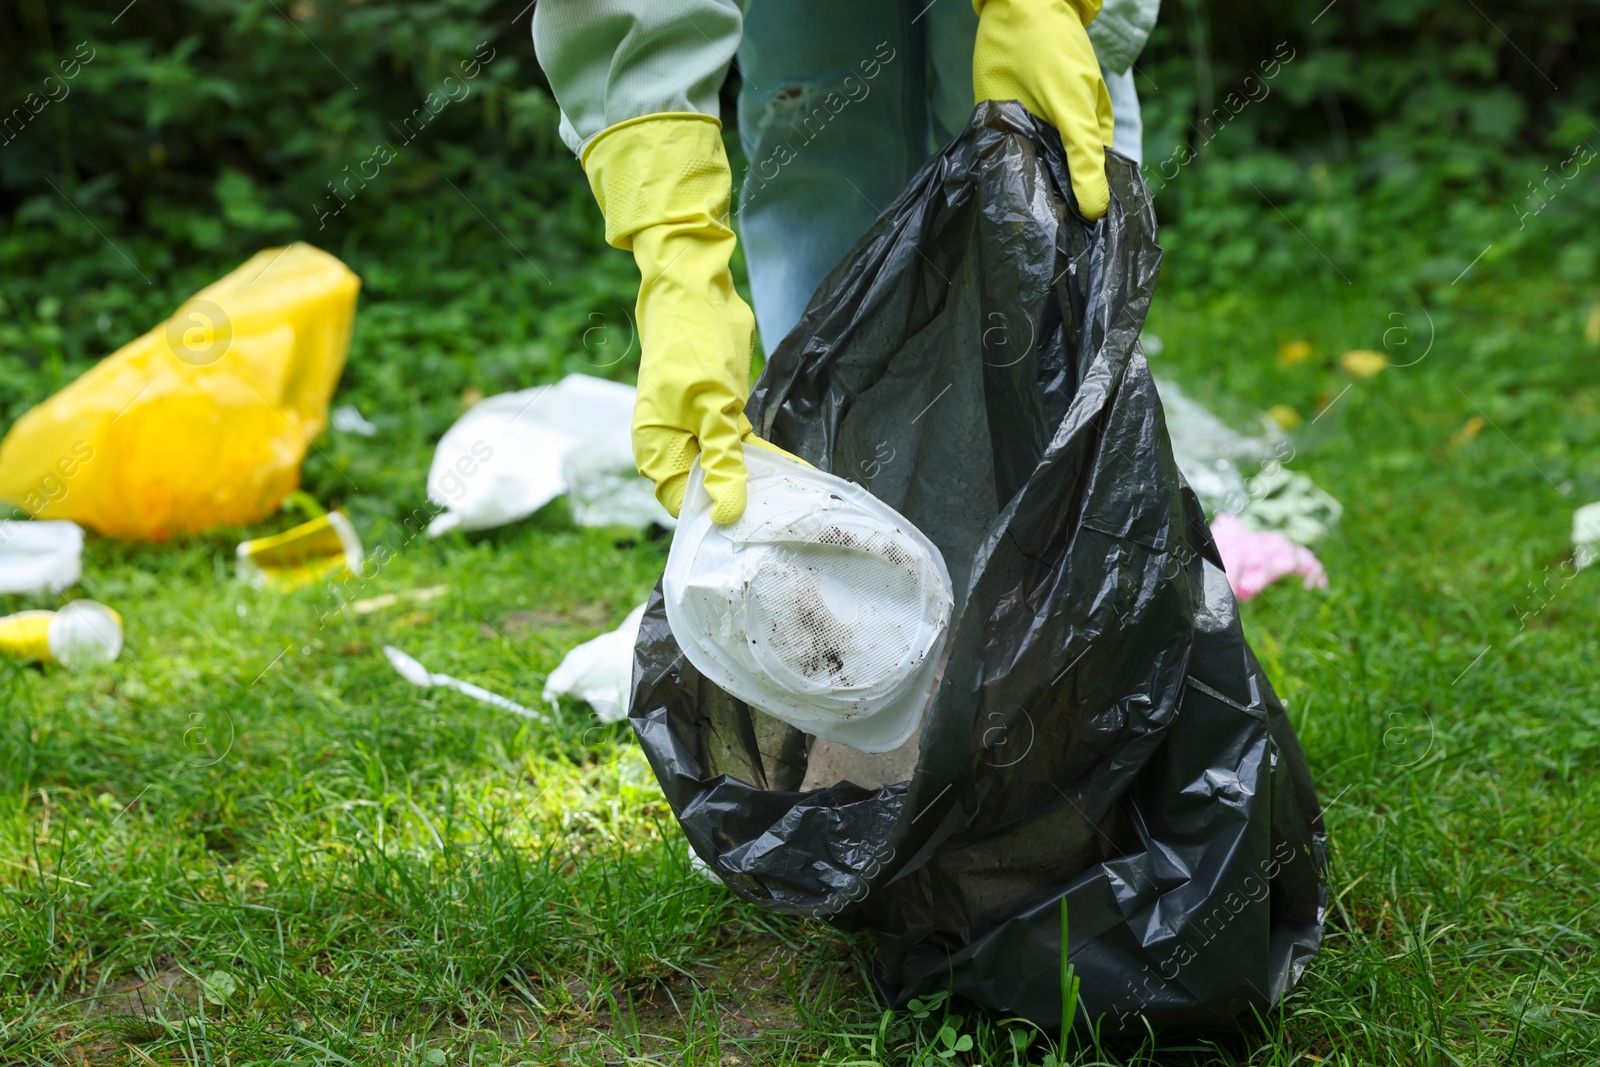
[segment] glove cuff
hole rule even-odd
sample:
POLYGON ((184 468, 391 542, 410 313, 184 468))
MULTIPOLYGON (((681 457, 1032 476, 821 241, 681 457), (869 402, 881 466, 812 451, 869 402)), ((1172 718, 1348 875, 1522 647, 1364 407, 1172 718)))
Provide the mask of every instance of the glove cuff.
POLYGON ((731 203, 732 175, 721 137, 721 123, 711 116, 691 112, 648 115, 611 126, 592 139, 580 158, 591 188, 605 218, 607 243, 631 251, 634 234, 662 223, 686 223, 726 228, 731 203))
MULTIPOLYGON (((1082 24, 1086 27, 1097 16, 1101 9, 1103 0, 1046 0, 1046 2, 1063 2, 1070 8, 1076 11, 1082 24)), ((983 9, 991 0, 972 0, 975 13, 981 16, 983 9)))

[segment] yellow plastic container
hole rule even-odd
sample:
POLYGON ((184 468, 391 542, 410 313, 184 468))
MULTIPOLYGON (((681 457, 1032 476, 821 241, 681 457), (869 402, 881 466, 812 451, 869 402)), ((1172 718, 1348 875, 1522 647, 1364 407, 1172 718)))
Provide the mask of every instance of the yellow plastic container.
POLYGON ((255 586, 288 590, 324 579, 360 573, 365 555, 358 534, 346 516, 336 510, 279 534, 242 542, 237 548, 239 576, 255 586))
POLYGON ((114 661, 119 655, 123 641, 121 617, 117 612, 93 600, 74 600, 58 611, 30 610, 0 618, 0 653, 20 658, 78 667, 89 663, 114 661))
POLYGON ((263 251, 189 300, 166 322, 104 359, 72 384, 21 417, 0 444, 0 497, 37 518, 71 519, 109 536, 158 541, 223 525, 244 525, 267 517, 298 484, 300 467, 309 444, 325 427, 329 401, 344 366, 360 280, 336 258, 304 243, 263 251))

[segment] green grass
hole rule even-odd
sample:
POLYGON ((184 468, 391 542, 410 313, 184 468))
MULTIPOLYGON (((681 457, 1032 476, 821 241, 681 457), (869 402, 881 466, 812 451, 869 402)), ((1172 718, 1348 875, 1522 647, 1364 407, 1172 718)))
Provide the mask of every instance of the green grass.
MULTIPOLYGON (((90 539, 81 591, 124 612, 128 646, 117 664, 80 674, 0 662, 0 1063, 1039 1063, 1048 1049, 1026 1029, 940 999, 888 1017, 865 981, 870 941, 749 907, 690 870, 683 839, 625 726, 599 727, 584 708, 563 708, 548 727, 401 681, 379 652, 392 642, 429 665, 531 703, 566 649, 616 623, 649 591, 665 560, 665 542, 574 528, 561 504, 488 536, 408 540, 396 523, 422 500, 422 471, 469 378, 436 387, 404 372, 399 302, 364 310, 345 390, 383 429, 377 440, 330 435, 307 463, 307 486, 352 508, 370 545, 389 544, 394 557, 347 595, 365 597, 449 583, 449 596, 326 621, 327 592, 254 592, 231 577, 236 530, 153 548, 90 539)), ((1248 633, 1292 713, 1328 807, 1334 901, 1325 950, 1279 1014, 1231 1033, 1082 1053, 1081 1062, 1189 1064, 1582 1064, 1600 1061, 1600 707, 1595 688, 1597 571, 1561 581, 1572 507, 1600 497, 1600 353, 1582 334, 1600 289, 1488 260, 1461 282, 1398 297, 1313 270, 1277 285, 1160 293, 1150 326, 1166 343, 1152 364, 1225 413, 1288 403, 1304 417, 1293 462, 1346 504, 1341 533, 1319 548, 1333 586, 1313 593, 1286 582, 1243 608, 1248 633), (1337 366, 1346 348, 1389 348, 1403 364, 1425 349, 1432 317, 1433 346, 1422 362, 1355 381, 1337 366), (1312 360, 1282 368, 1276 348, 1294 338, 1312 342, 1312 360)), ((10 596, 5 611, 52 603, 10 596)))

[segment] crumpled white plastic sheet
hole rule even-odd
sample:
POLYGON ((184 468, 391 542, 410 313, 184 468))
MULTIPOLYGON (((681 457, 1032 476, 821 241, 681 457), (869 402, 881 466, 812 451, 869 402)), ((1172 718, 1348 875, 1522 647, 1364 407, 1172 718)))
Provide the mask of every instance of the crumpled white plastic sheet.
POLYGON ((1314 544, 1329 534, 1337 524, 1342 514, 1342 507, 1337 500, 1315 485, 1308 475, 1290 471, 1280 465, 1273 465, 1250 478, 1247 484, 1248 502, 1239 513, 1239 519, 1247 529, 1260 532, 1271 531, 1277 532, 1302 545, 1314 544))
POLYGON ((1303 545, 1315 543, 1333 530, 1342 515, 1342 505, 1304 474, 1287 470, 1283 464, 1293 453, 1284 446, 1284 436, 1265 415, 1260 416, 1261 434, 1247 434, 1234 429, 1168 379, 1156 378, 1177 465, 1209 515, 1236 514, 1246 529, 1259 532, 1276 531, 1303 545))
POLYGON ((573 519, 578 525, 588 527, 625 526, 641 528, 653 523, 668 528, 675 527, 676 521, 655 498, 653 483, 638 473, 632 451, 631 434, 606 432, 567 452, 561 467, 573 519))
POLYGON ((1245 471, 1254 469, 1272 458, 1275 440, 1265 435, 1248 435, 1230 428, 1223 420, 1185 393, 1177 382, 1156 376, 1155 381, 1162 404, 1176 462, 1180 470, 1208 513, 1238 512, 1249 498, 1245 478, 1245 471))
POLYGON ((1600 500, 1583 506, 1575 510, 1573 517, 1572 541, 1574 548, 1574 562, 1577 570, 1581 570, 1593 563, 1600 554, 1600 500))
POLYGON ((634 648, 646 605, 641 603, 625 619, 617 629, 601 635, 572 649, 548 678, 542 695, 546 703, 558 706, 558 697, 571 697, 589 704, 602 723, 615 723, 627 717, 631 691, 634 648))
POLYGON ((330 421, 333 428, 341 432, 350 433, 365 437, 374 437, 377 433, 377 427, 363 416, 359 409, 354 404, 345 404, 334 409, 331 413, 330 421))
POLYGON ((555 384, 488 397, 471 408, 441 437, 427 480, 428 499, 442 510, 427 527, 432 537, 454 529, 479 530, 503 525, 526 517, 569 490, 569 473, 583 479, 574 516, 582 525, 673 525, 673 520, 654 498, 652 485, 634 469, 631 451, 631 424, 636 391, 631 386, 576 373, 555 384))
POLYGON ((83 530, 74 522, 63 520, 0 520, 0 594, 58 593, 78 583, 82 573, 83 530))

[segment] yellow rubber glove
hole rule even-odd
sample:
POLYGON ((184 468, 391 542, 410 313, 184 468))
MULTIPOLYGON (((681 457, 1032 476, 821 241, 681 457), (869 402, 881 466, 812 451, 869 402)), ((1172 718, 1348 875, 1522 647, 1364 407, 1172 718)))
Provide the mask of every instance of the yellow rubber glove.
POLYGON ((1105 173, 1104 147, 1112 142, 1114 125, 1109 95, 1085 27, 1099 11, 1101 0, 973 0, 980 19, 973 62, 975 100, 1015 100, 1060 131, 1075 195, 1084 217, 1092 221, 1103 216, 1109 205, 1110 195, 1105 173))
POLYGON ((585 148, 582 163, 605 219, 607 243, 633 253, 642 278, 635 312, 643 350, 633 428, 633 446, 638 470, 656 484, 656 496, 672 515, 678 515, 692 462, 699 454, 716 523, 730 523, 745 512, 747 475, 740 442, 783 452, 755 436, 743 412, 749 389, 749 368, 754 338, 754 315, 736 291, 728 264, 737 240, 728 225, 732 176, 721 138, 720 122, 699 113, 668 113, 627 121, 604 130, 585 148))

